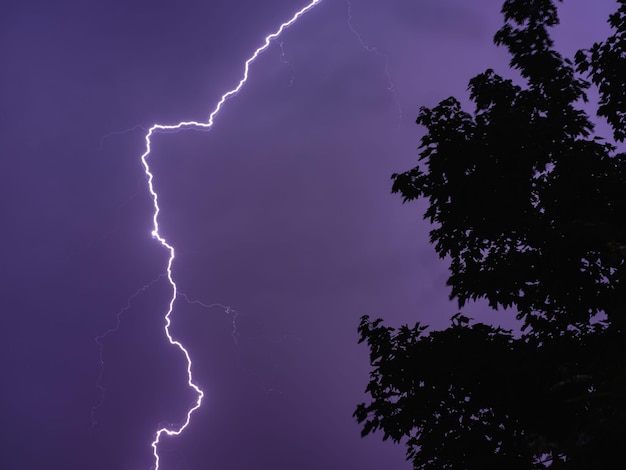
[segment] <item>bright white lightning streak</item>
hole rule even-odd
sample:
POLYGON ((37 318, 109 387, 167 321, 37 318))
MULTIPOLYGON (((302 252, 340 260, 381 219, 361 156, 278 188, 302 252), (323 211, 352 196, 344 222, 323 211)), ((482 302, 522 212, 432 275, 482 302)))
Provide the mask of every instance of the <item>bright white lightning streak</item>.
POLYGON ((171 314, 178 295, 177 286, 172 275, 172 266, 175 256, 175 249, 160 235, 158 220, 160 209, 158 202, 158 195, 154 188, 153 181, 154 177, 147 160, 151 151, 151 138, 157 131, 176 131, 184 128, 209 129, 213 126, 214 120, 226 101, 240 91, 248 79, 250 66, 257 58, 263 52, 268 48, 272 41, 281 35, 285 29, 292 25, 302 16, 323 0, 312 0, 309 4, 297 12, 287 21, 281 24, 275 32, 265 37, 263 45, 256 49, 250 58, 245 62, 243 76, 236 87, 225 93, 209 116, 207 122, 183 121, 173 125, 154 124, 148 131, 145 138, 146 150, 141 156, 141 161, 143 165, 154 207, 152 236, 165 248, 169 251, 169 258, 167 264, 167 278, 172 288, 172 295, 165 318, 166 324, 164 330, 169 342, 180 349, 187 361, 188 386, 198 394, 195 404, 189 409, 182 425, 174 429, 164 427, 158 430, 152 443, 153 453, 155 460, 155 470, 159 470, 160 457, 158 451, 158 447, 162 435, 177 436, 189 425, 191 416, 201 405, 205 393, 193 382, 192 371, 192 363, 189 353, 180 342, 172 337, 169 330, 171 323, 171 314))

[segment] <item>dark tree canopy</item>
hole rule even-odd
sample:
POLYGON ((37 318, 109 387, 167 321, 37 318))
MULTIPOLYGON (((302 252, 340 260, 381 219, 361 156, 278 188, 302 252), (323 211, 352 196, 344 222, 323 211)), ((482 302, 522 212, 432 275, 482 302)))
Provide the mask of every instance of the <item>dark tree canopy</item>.
POLYGON ((393 176, 393 191, 401 194, 405 202, 425 197, 430 203, 424 215, 434 226, 429 237, 439 255, 450 259, 451 296, 462 308, 468 300, 486 299, 492 308, 515 307, 525 332, 518 338, 508 331, 472 322, 461 314, 454 315, 450 329, 426 334, 424 326, 389 328, 364 316, 360 326, 361 342, 368 343, 373 370, 367 390, 372 403, 359 405, 354 416, 364 425, 363 435, 380 429, 386 438, 407 442, 407 456, 417 469, 545 468, 614 468, 611 458, 623 459, 618 441, 626 428, 626 273, 626 155, 595 133, 590 117, 579 108, 590 85, 586 76, 599 88, 598 116, 606 118, 618 143, 626 140, 626 0, 619 0, 619 10, 609 18, 613 34, 604 42, 577 53, 573 62, 555 51, 548 29, 558 24, 557 8, 552 0, 506 0, 502 9, 506 24, 495 34, 494 43, 508 48, 511 68, 518 70, 526 83, 520 85, 489 70, 471 79, 468 88, 475 110, 467 113, 453 96, 430 108, 421 108, 416 122, 427 129, 420 145, 420 166, 393 176))
POLYGON ((405 202, 425 196, 431 204, 425 215, 436 227, 430 234, 439 256, 451 258, 449 285, 461 306, 469 299, 486 298, 493 307, 514 305, 527 323, 546 329, 551 322, 557 330, 568 324, 586 325, 593 314, 612 311, 623 289, 617 268, 623 260, 614 253, 626 240, 626 186, 626 161, 611 144, 598 137, 591 137, 593 126, 588 116, 576 107, 577 100, 586 99, 587 82, 577 77, 572 63, 553 50, 547 27, 557 23, 556 10, 552 1, 509 1, 504 4, 505 26, 495 35, 495 42, 507 47, 512 56, 511 64, 528 82, 528 87, 521 87, 489 70, 469 81, 470 98, 476 105, 474 113, 464 112, 456 98, 448 98, 432 109, 422 108, 417 121, 429 131, 422 139, 420 159, 425 165, 394 176, 393 191, 402 193, 405 202))

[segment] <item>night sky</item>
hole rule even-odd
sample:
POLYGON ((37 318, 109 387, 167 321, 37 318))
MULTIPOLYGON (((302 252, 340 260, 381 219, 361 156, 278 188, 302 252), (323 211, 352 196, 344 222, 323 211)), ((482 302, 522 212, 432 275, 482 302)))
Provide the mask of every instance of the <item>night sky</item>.
MULTIPOLYGON (((391 325, 420 321, 441 329, 458 309, 448 299, 446 266, 428 243, 428 225, 421 220, 422 204, 402 205, 400 196, 390 194, 390 174, 415 166, 421 129, 413 124, 420 105, 432 106, 452 94, 466 103, 467 80, 489 67, 510 77, 507 52, 492 45, 492 36, 501 25, 500 0, 351 0, 352 23, 345 0, 324 0, 270 46, 252 66, 250 78, 240 94, 227 102, 210 132, 188 131, 155 135, 150 160, 161 205, 160 231, 177 250, 173 273, 181 293, 172 316, 172 334, 186 346, 192 358, 194 378, 207 395, 182 436, 162 439, 160 469, 273 470, 408 470, 403 447, 382 442, 379 435, 361 439, 359 426, 350 415, 363 399, 369 371, 367 348, 356 343, 360 315, 381 316, 391 325)), ((168 254, 152 237, 152 205, 141 163, 146 131, 153 123, 174 124, 182 120, 205 121, 222 94, 241 78, 244 62, 268 35, 309 2, 297 0, 160 1, 134 0, 6 0, 0 15, 0 163, 2 221, 2 300, 0 469, 13 470, 46 468, 69 470, 147 470, 154 465, 150 444, 158 427, 179 424, 196 397, 186 385, 184 356, 166 341, 163 326, 171 290, 164 274, 168 254)), ((563 26, 555 33, 558 49, 569 54, 607 36, 605 20, 616 1, 569 0, 561 9, 563 26)), ((475 318, 512 326, 512 313, 487 313, 481 304, 466 309, 475 318)))

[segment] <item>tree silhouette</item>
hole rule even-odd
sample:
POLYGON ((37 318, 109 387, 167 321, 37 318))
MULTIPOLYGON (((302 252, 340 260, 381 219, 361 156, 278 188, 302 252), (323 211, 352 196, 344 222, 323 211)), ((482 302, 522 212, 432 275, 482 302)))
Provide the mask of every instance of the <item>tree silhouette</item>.
POLYGON ((613 468, 622 459, 619 442, 626 426, 626 272, 626 154, 617 152, 617 146, 594 134, 591 119, 578 106, 590 85, 582 76, 589 76, 600 92, 598 115, 606 118, 618 143, 626 139, 626 0, 622 0, 609 21, 613 34, 604 42, 577 53, 573 62, 555 51, 548 29, 558 24, 557 8, 552 0, 505 0, 502 10, 506 24, 495 34, 494 44, 505 46, 511 55, 510 66, 523 76, 522 86, 489 70, 471 79, 468 88, 475 110, 468 114, 452 96, 431 109, 421 108, 416 122, 427 129, 420 146, 420 166, 393 176, 393 191, 401 194, 405 202, 426 197, 430 203, 424 215, 434 226, 429 236, 439 256, 449 258, 451 295, 462 309, 468 300, 486 299, 492 308, 515 307, 524 333, 516 337, 509 331, 477 323, 458 313, 447 330, 427 333, 421 324, 394 329, 363 316, 359 329, 361 340, 369 345, 372 370, 367 390, 372 402, 360 404, 353 415, 363 424, 362 435, 381 429, 384 438, 407 442, 407 456, 416 469, 555 468, 613 468))

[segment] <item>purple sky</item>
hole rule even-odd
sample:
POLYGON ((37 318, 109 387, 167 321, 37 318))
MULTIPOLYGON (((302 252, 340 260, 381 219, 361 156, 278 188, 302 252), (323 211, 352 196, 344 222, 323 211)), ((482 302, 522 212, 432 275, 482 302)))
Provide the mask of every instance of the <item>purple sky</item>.
MULTIPOLYGON (((492 45, 492 36, 501 24, 500 1, 412 0, 352 0, 352 24, 365 43, 385 53, 396 93, 389 92, 384 58, 364 49, 348 23, 348 4, 343 0, 324 0, 260 56, 243 91, 227 103, 211 131, 156 135, 150 160, 161 201, 161 231, 178 253, 173 272, 180 289, 193 301, 230 306, 239 313, 235 319, 221 308, 177 302, 171 331, 187 346, 194 362, 194 376, 207 395, 183 436, 163 441, 161 469, 274 470, 408 469, 403 447, 381 442, 379 436, 362 439, 351 412, 363 398, 369 368, 366 347, 358 345, 356 329, 360 315, 382 316, 394 325, 418 320, 442 328, 457 310, 448 300, 446 267, 428 244, 428 229, 416 204, 403 206, 399 197, 390 194, 390 174, 415 165, 421 131, 414 123, 420 105, 431 106, 451 95, 464 98, 468 79, 490 66, 507 76, 508 55, 492 45)), ((163 318, 170 292, 163 276, 167 254, 150 236, 152 208, 140 162, 146 128, 156 122, 169 124, 184 120, 205 120, 221 95, 240 79, 243 63, 270 32, 308 2, 299 0, 161 1, 8 0, 0 17, 0 111, 3 317, 0 469, 147 470, 153 465, 150 443, 160 425, 180 422, 194 397, 186 386, 184 357, 163 336, 163 318), (114 327, 121 311, 119 329, 102 339, 104 367, 95 338, 114 327), (128 299, 156 279, 144 292, 128 299)), ((562 8, 563 26, 556 36, 559 47, 568 54, 606 36, 605 19, 616 2, 571 0, 562 8)), ((510 325, 511 314, 480 316, 510 325)))

